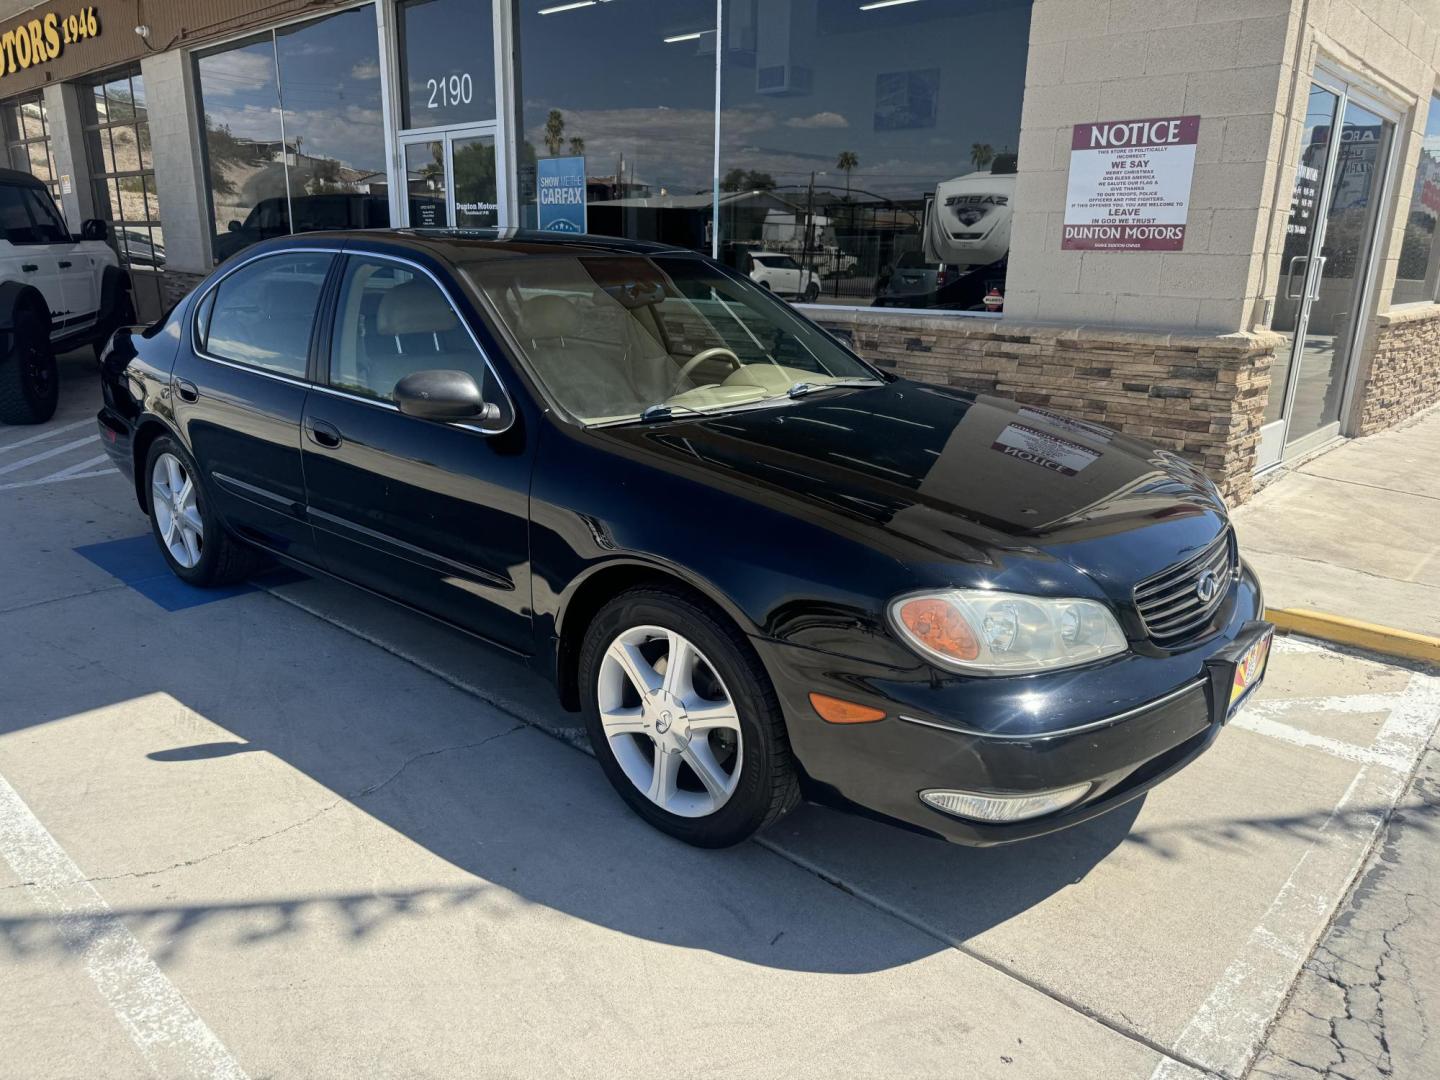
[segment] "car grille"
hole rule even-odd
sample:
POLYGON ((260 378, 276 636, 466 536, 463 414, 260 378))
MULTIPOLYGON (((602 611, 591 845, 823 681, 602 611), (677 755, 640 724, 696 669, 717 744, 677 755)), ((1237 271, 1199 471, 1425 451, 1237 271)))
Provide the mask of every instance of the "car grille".
POLYGON ((1232 532, 1228 528, 1199 553, 1144 580, 1134 588, 1133 595, 1136 607, 1151 639, 1162 646, 1172 646, 1183 642, 1203 629, 1228 594, 1237 558, 1232 532), (1201 577, 1213 572, 1219 580, 1213 596, 1203 601, 1198 590, 1201 577))

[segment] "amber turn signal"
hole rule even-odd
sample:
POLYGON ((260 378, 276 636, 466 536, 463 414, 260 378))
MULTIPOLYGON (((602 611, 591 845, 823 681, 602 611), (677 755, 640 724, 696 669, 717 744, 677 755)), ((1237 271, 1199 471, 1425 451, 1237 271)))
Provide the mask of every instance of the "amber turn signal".
POLYGON ((897 616, 916 641, 944 657, 963 661, 974 660, 979 654, 979 644, 969 625, 956 607, 944 599, 933 597, 920 597, 903 602, 898 607, 897 616))
POLYGON ((812 692, 809 699, 816 712, 827 722, 841 724, 868 723, 884 719, 886 715, 885 711, 821 694, 812 692))

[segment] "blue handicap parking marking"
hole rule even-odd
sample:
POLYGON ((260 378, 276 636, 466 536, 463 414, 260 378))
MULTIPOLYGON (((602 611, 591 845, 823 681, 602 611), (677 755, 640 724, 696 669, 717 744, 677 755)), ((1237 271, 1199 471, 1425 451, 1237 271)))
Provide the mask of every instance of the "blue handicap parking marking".
MULTIPOLYGON (((152 534, 138 536, 77 547, 75 552, 167 611, 174 612, 257 591, 257 586, 248 582, 217 588, 198 588, 182 581, 171 572, 152 534)), ((268 584, 280 584, 302 579, 302 575, 284 570, 265 574, 259 579, 268 584)))

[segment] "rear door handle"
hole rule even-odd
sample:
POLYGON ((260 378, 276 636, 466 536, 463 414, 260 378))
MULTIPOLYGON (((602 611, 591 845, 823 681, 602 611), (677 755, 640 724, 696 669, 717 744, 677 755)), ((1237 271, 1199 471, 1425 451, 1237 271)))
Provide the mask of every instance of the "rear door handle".
POLYGON ((187 402, 194 402, 198 400, 199 392, 195 384, 185 379, 175 379, 175 385, 176 393, 183 400, 187 402))
POLYGON ((39 268, 37 264, 30 263, 26 263, 21 266, 22 271, 27 273, 36 272, 39 268))
POLYGON ((338 428, 326 421, 318 419, 311 419, 307 421, 307 433, 311 440, 322 447, 331 448, 337 448, 342 444, 343 438, 338 428))

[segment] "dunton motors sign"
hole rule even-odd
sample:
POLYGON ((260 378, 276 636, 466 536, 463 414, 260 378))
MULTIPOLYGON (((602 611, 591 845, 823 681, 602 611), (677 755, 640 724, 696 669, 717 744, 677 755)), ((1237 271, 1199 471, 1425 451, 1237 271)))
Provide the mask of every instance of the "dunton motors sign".
POLYGON ((1076 124, 1073 133, 1061 249, 1121 251, 1142 250, 1182 250, 1200 121, 1198 116, 1076 124))
POLYGON ((77 7, 70 9, 56 9, 17 24, 0 35, 0 77, 57 59, 68 47, 98 37, 101 28, 95 7, 77 7))

